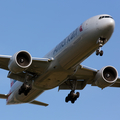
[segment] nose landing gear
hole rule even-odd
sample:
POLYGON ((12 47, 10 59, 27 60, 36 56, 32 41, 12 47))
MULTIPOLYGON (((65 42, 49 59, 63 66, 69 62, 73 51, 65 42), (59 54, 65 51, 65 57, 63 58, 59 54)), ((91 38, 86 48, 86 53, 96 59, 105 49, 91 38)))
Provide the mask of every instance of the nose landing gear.
POLYGON ((101 49, 103 45, 105 42, 106 38, 101 38, 101 36, 98 40, 99 47, 96 51, 96 55, 98 55, 102 56, 103 55, 103 51, 101 49))
POLYGON ((103 55, 103 51, 99 49, 97 50, 96 51, 96 55, 104 56, 103 55))

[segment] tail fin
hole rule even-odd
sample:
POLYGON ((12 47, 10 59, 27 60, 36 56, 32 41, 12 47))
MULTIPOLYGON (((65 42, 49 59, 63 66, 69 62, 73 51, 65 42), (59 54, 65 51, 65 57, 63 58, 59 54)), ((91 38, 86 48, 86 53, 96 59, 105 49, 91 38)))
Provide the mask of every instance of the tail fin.
POLYGON ((11 79, 10 80, 10 87, 14 86, 13 85, 16 81, 17 80, 11 79))

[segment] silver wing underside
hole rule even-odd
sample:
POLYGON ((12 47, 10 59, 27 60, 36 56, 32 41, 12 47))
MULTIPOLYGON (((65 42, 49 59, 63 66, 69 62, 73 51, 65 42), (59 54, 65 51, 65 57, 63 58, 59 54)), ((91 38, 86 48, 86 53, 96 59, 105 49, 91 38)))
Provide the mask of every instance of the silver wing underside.
MULTIPOLYGON (((82 90, 87 84, 91 84, 93 86, 97 86, 94 84, 94 80, 95 76, 99 70, 98 70, 91 68, 85 66, 79 65, 79 67, 74 75, 70 76, 70 78, 59 86, 59 90, 66 90, 71 89, 72 85, 72 83, 73 83, 75 79, 77 79, 76 88, 76 90, 82 90)), ((108 87, 120 87, 120 78, 116 79, 118 80, 112 85, 108 87)))
MULTIPOLYGON (((50 64, 50 62, 51 60, 47 58, 32 58, 32 64, 31 65, 26 71, 33 74, 39 74, 39 75, 43 73, 50 64)), ((1 68, 5 70, 9 70, 8 67, 8 66, 10 59, 12 56, 6 55, 0 55, 0 68, 1 68)), ((25 77, 26 73, 22 72, 23 73, 16 74, 9 72, 8 77, 9 78, 17 80, 23 82, 25 77)))
MULTIPOLYGON (((69 74, 69 79, 60 85, 59 88, 60 90, 65 89, 71 89, 71 86, 74 79, 77 79, 77 85, 76 89, 81 90, 87 85, 85 84, 92 84, 90 85, 95 86, 94 82, 94 78, 98 70, 84 66, 80 65, 79 64, 78 68, 74 74, 69 74)), ((51 60, 47 58, 32 58, 32 65, 26 70, 29 72, 36 74, 42 74, 45 70, 50 64, 50 62, 51 60)), ((7 70, 9 70, 8 67, 9 61, 12 56, 4 55, 0 55, 0 68, 7 70)), ((14 74, 9 73, 8 76, 8 77, 19 81, 24 82, 25 74, 25 73, 14 74)), ((120 78, 118 78, 116 82, 112 85, 109 87, 120 87, 120 78)))

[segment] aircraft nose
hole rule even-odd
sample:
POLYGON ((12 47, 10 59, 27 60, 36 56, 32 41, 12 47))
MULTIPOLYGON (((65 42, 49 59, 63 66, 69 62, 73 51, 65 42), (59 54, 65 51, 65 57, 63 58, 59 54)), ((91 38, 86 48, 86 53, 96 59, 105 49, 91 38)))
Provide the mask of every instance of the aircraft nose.
POLYGON ((109 29, 114 30, 115 25, 115 21, 111 18, 110 17, 106 24, 106 27, 109 31, 109 29))
POLYGON ((99 29, 105 32, 110 31, 114 32, 112 31, 114 31, 115 23, 114 19, 112 18, 103 18, 105 19, 101 21, 100 24, 99 29))

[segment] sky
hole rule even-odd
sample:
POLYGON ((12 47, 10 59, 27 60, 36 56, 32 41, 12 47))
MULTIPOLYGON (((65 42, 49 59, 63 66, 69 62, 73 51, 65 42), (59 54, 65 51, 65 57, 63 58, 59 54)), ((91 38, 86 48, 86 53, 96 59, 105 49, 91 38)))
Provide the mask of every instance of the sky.
MULTIPOLYGON (((89 18, 101 14, 109 14, 114 18, 115 22, 115 29, 113 34, 110 40, 107 44, 103 46, 104 55, 102 57, 98 56, 94 53, 81 64, 94 68, 99 69, 105 66, 110 65, 114 66, 118 71, 120 77, 120 13, 119 15, 120 7, 120 1, 118 0, 70 0, 28 0, 19 0, 21 1, 13 0, 1 0, 0 3, 0 55, 12 55, 17 52, 21 50, 25 50, 29 52, 33 57, 42 57, 53 48, 83 22, 89 18)), ((65 103, 65 98, 70 91, 68 90, 58 91, 58 87, 47 91, 37 98, 35 99, 49 104, 48 107, 39 106, 30 104, 10 105, 6 105, 6 101, 0 98, 0 119, 3 120, 27 120, 69 120, 104 120, 118 120, 120 117, 120 88, 106 88, 102 90, 100 88, 87 85, 84 90, 79 91, 80 93, 80 98, 73 104, 69 103, 65 103)), ((10 87, 10 81, 7 77, 8 71, 0 69, 0 94, 8 94, 10 87)))

